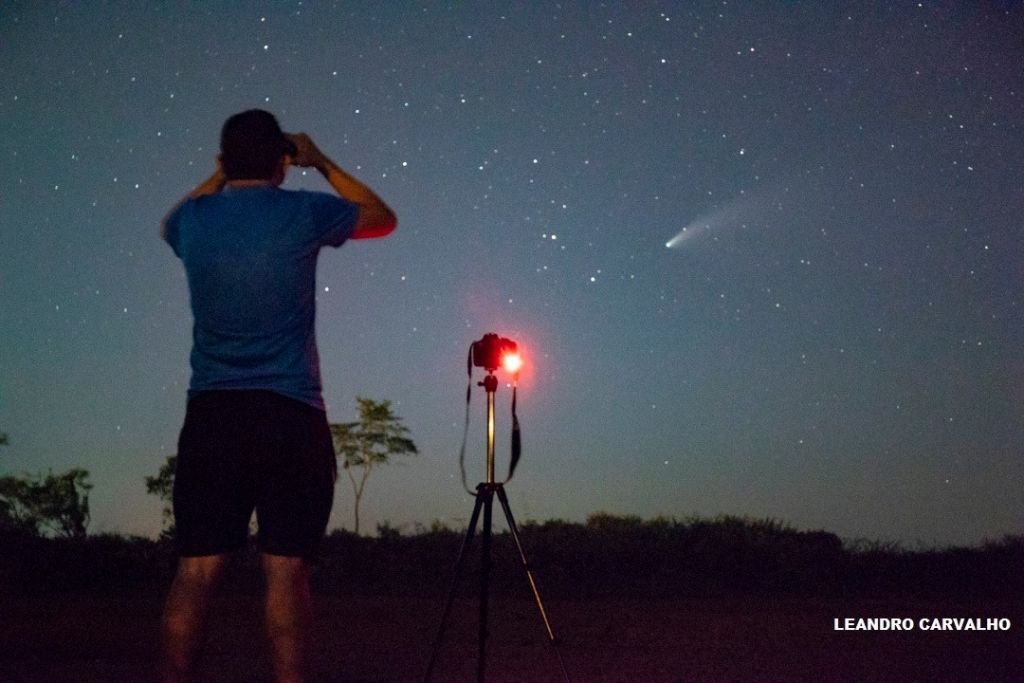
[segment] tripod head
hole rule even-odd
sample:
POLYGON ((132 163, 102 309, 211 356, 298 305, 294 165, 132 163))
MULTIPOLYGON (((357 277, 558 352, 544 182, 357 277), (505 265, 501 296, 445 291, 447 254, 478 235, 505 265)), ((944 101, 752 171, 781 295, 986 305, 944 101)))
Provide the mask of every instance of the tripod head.
POLYGON ((486 393, 492 394, 496 392, 498 383, 498 379, 494 374, 494 370, 488 370, 488 374, 477 385, 484 387, 486 393))

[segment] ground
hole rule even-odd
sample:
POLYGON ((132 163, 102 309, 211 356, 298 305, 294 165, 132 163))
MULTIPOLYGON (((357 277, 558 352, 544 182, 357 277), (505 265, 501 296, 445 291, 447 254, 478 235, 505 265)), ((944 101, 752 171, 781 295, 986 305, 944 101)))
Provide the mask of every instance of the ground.
MULTIPOLYGON (((545 595, 552 626, 562 642, 560 651, 572 681, 597 683, 715 681, 1024 681, 1024 617, 1021 598, 815 598, 799 597, 561 600, 545 595), (920 617, 1006 617, 1013 623, 1008 632, 848 632, 834 630, 834 618, 879 616, 920 617)), ((73 595, 3 597, 0 624, 0 680, 6 683, 154 681, 160 594, 119 596, 73 595)), ((421 598, 320 596, 314 666, 318 681, 329 683, 422 681, 444 600, 421 598)), ((538 610, 527 593, 523 600, 492 599, 486 680, 495 682, 564 681, 555 649, 549 643, 538 610)), ((219 601, 208 648, 205 680, 233 683, 271 682, 260 626, 260 601, 250 595, 227 595, 219 601)), ((457 600, 432 680, 444 683, 475 680, 477 646, 476 599, 457 600)))

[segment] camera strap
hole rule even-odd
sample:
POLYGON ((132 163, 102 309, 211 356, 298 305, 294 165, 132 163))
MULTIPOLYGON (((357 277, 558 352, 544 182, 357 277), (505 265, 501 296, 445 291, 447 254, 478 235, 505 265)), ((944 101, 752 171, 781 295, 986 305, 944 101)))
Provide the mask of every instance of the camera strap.
POLYGON ((466 393, 466 401, 464 423, 464 429, 459 454, 459 464, 462 484, 467 493, 475 497, 477 493, 470 489, 468 485, 465 466, 465 454, 470 418, 470 404, 472 385, 472 370, 473 366, 472 355, 472 347, 471 345, 467 358, 467 373, 468 379, 466 393))
POLYGON ((521 436, 519 423, 516 411, 517 397, 517 383, 514 382, 512 396, 512 422, 511 445, 511 454, 509 472, 506 483, 512 479, 521 456, 521 436))

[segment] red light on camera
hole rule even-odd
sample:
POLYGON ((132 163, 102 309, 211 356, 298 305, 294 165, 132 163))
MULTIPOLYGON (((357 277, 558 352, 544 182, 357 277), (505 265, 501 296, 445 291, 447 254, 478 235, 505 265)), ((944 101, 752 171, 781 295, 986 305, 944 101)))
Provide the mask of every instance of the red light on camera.
POLYGON ((502 365, 505 370, 510 373, 516 373, 523 367, 523 361, 521 356, 517 353, 505 353, 502 358, 502 365))

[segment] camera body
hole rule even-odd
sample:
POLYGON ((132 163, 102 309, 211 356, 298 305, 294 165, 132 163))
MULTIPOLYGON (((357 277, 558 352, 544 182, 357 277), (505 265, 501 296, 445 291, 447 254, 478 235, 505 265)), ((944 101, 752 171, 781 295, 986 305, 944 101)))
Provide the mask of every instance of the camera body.
POLYGON ((475 367, 481 367, 491 372, 500 367, 506 354, 513 354, 517 352, 517 346, 516 342, 493 333, 487 333, 479 340, 472 343, 471 352, 475 367))

